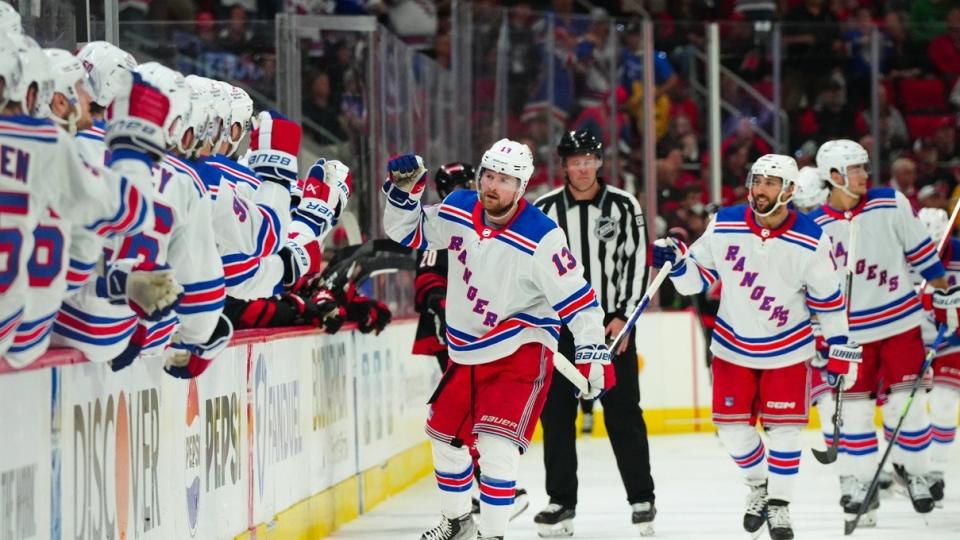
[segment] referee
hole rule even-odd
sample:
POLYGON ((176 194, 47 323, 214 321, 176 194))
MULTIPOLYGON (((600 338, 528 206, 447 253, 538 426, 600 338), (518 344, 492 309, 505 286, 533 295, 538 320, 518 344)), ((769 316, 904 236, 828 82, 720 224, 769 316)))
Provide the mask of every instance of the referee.
MULTIPOLYGON (((627 319, 643 294, 646 284, 646 233, 643 215, 637 199, 625 191, 605 185, 599 177, 603 153, 601 141, 586 130, 565 133, 557 147, 565 177, 565 186, 549 192, 535 202, 565 233, 575 258, 581 262, 585 278, 593 285, 604 312, 608 340, 614 339, 624 327, 627 319)), ((652 523, 655 516, 653 480, 651 476, 647 432, 640 405, 637 356, 633 333, 612 354, 617 384, 600 399, 604 412, 604 420, 632 512, 632 520, 643 532, 652 532, 652 523)), ((534 518, 543 536, 572 536, 578 489, 575 422, 578 406, 574 386, 563 377, 554 375, 541 417, 544 440, 544 460, 546 472, 546 489, 551 503, 534 518)), ((574 358, 574 344, 572 335, 565 326, 561 331, 559 350, 566 358, 574 358)))

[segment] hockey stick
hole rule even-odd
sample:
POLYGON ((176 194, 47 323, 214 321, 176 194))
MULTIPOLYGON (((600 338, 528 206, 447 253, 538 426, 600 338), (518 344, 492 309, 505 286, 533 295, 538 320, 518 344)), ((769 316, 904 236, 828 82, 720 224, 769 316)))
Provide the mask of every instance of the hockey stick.
POLYGON ((588 381, 576 367, 574 363, 569 360, 558 351, 553 354, 553 361, 555 369, 573 384, 580 391, 582 395, 586 395, 590 393, 590 385, 588 381))
MULTIPOLYGON (((831 443, 825 451, 817 449, 810 449, 820 464, 831 464, 837 460, 840 441, 840 433, 842 426, 842 419, 841 415, 844 393, 844 376, 839 376, 835 410, 832 418, 833 430, 831 443)), ((848 321, 852 308, 852 289, 855 260, 854 254, 857 238, 853 218, 850 218, 850 236, 847 253, 847 271, 845 288, 847 307, 847 315, 848 321)))
POLYGON ((845 521, 844 534, 849 535, 853 533, 857 526, 861 517, 866 511, 878 488, 880 475, 901 430, 906 416, 909 411, 916 393, 923 381, 924 375, 931 365, 938 349, 943 343, 946 337, 947 325, 941 325, 936 337, 926 355, 920 371, 912 385, 910 395, 900 415, 899 420, 888 445, 880 461, 876 472, 872 480, 865 498, 859 505, 855 518, 850 521, 845 521))
POLYGON ((631 332, 639 318, 648 306, 651 300, 667 277, 673 268, 673 264, 668 261, 663 266, 654 278, 641 300, 630 316, 626 324, 609 347, 610 351, 616 351, 622 342, 631 332))

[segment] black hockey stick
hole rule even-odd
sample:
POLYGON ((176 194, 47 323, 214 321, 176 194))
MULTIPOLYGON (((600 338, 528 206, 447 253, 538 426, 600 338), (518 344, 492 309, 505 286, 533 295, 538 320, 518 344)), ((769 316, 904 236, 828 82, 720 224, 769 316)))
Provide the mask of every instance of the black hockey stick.
MULTIPOLYGON (((833 431, 831 443, 826 450, 810 449, 820 464, 831 464, 837 460, 840 441, 840 434, 842 426, 842 418, 841 413, 844 394, 844 376, 839 376, 837 386, 836 408, 832 417, 833 431)), ((848 321, 851 310, 852 302, 853 269, 854 259, 853 254, 856 244, 856 230, 853 225, 853 218, 850 217, 850 235, 847 256, 846 297, 848 321)))
POLYGON ((909 411, 916 393, 923 381, 924 375, 931 365, 938 349, 943 343, 946 337, 947 325, 941 325, 936 337, 927 353, 920 370, 912 386, 909 398, 901 413, 899 420, 886 449, 880 461, 876 472, 873 477, 866 496, 859 506, 855 518, 850 521, 845 521, 844 528, 844 534, 849 535, 854 532, 862 516, 866 512, 870 502, 876 494, 879 484, 880 475, 901 430, 906 416, 909 411))

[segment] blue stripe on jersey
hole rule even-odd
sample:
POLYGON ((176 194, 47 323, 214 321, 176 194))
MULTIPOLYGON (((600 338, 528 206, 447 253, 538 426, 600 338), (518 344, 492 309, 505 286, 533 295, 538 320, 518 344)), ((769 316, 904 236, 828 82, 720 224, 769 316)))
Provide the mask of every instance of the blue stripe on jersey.
POLYGON ((769 337, 749 338, 738 335, 729 324, 718 317, 713 334, 713 339, 726 348, 740 355, 753 358, 768 358, 780 356, 794 351, 814 342, 814 338, 809 321, 802 321, 796 326, 779 334, 769 337))

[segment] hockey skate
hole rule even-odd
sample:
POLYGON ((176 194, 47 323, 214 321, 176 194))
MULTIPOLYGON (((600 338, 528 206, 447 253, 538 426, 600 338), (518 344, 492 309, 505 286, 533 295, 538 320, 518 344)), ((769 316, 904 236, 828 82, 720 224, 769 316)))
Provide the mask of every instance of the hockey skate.
POLYGON ((879 478, 878 485, 878 489, 885 497, 891 494, 894 483, 893 479, 893 475, 891 471, 885 469, 880 472, 879 478))
POLYGON ((657 511, 653 502, 643 502, 641 503, 636 503, 632 505, 632 515, 631 519, 633 524, 637 526, 640 536, 652 536, 654 533, 653 524, 657 511))
MULTIPOLYGON (((851 496, 844 508, 845 519, 848 523, 854 521, 862 503, 865 499, 870 486, 869 482, 854 478, 853 480, 854 484, 851 492, 851 496)), ((875 492, 865 511, 858 522, 858 527, 875 527, 877 522, 877 510, 879 507, 879 500, 878 493, 875 492)))
POLYGON ((420 540, 472 540, 476 538, 478 534, 477 527, 471 514, 469 513, 454 519, 450 519, 442 516, 439 524, 423 533, 420 540))
POLYGON ((856 484, 855 478, 850 475, 843 475, 839 477, 841 497, 839 503, 841 507, 845 507, 849 501, 853 490, 856 484))
POLYGON ((575 507, 569 507, 554 503, 551 503, 533 518, 538 527, 538 535, 543 538, 571 537, 574 533, 573 521, 575 514, 575 507))
POLYGON ((517 488, 515 492, 514 501, 511 514, 509 519, 512 521, 525 511, 529 506, 529 497, 526 490, 523 488, 517 488))
POLYGON ((759 483, 747 483, 750 488, 750 492, 747 497, 746 508, 743 518, 743 526, 746 531, 751 534, 751 538, 755 539, 762 534, 762 528, 767 518, 767 483, 765 480, 759 483))
POLYGON ((771 540, 794 540, 794 535, 787 501, 774 500, 767 503, 767 523, 771 540))
POLYGON ((942 508, 943 504, 945 485, 944 476, 942 472, 932 472, 927 475, 927 479, 931 495, 937 508, 942 508))
POLYGON ((897 483, 905 487, 915 511, 919 513, 929 513, 934 509, 935 503, 926 476, 909 474, 902 465, 896 464, 894 466, 895 475, 894 476, 897 483))

